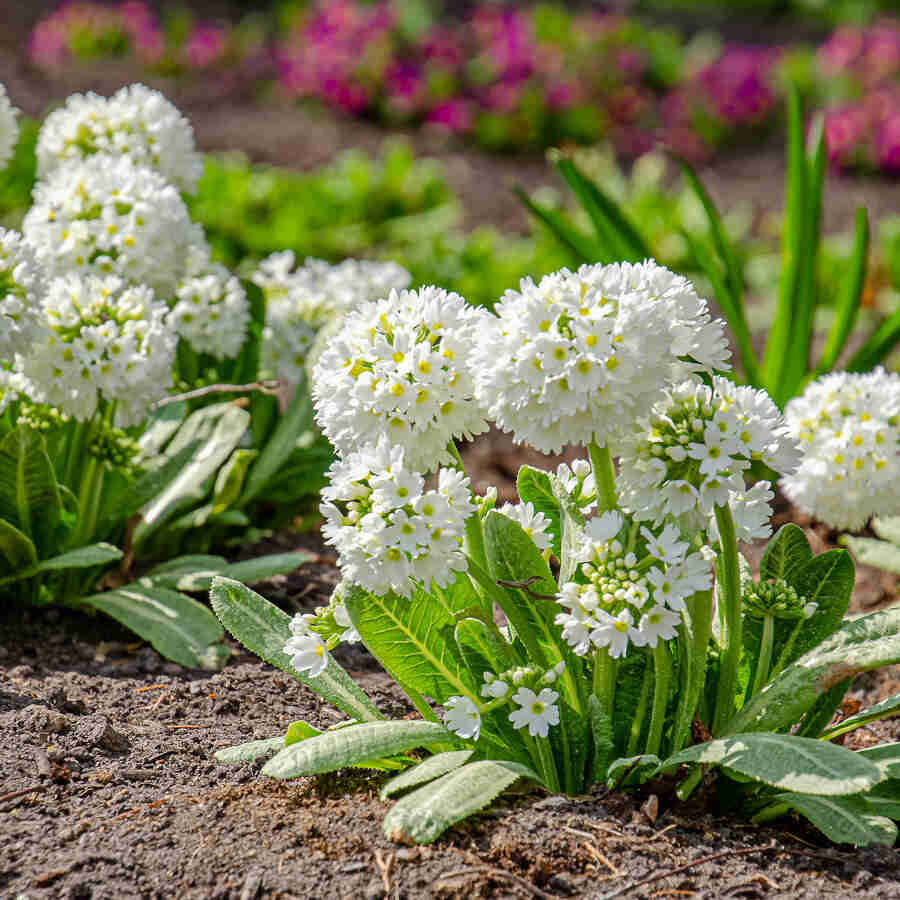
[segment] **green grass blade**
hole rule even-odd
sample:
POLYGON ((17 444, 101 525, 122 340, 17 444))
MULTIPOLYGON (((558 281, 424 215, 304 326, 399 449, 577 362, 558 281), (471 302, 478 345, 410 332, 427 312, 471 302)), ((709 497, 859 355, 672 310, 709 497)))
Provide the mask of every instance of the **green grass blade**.
POLYGON ((515 186, 514 191, 524 205, 538 220, 542 222, 557 239, 574 253, 580 261, 587 263, 596 261, 609 262, 615 259, 609 252, 580 231, 557 212, 532 200, 530 196, 521 187, 515 186))
POLYGON ((898 309, 875 330, 864 343, 853 355, 845 367, 846 371, 853 372, 868 372, 881 363, 900 341, 900 309, 898 309))

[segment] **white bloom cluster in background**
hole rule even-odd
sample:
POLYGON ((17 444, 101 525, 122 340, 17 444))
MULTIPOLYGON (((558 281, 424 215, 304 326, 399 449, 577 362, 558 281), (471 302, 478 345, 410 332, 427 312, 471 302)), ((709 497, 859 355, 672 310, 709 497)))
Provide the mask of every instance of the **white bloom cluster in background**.
POLYGON ((408 467, 427 472, 439 464, 455 461, 447 447, 450 441, 482 432, 488 428, 474 394, 470 355, 489 314, 469 306, 459 295, 431 286, 415 291, 392 291, 388 298, 365 304, 346 316, 339 331, 331 338, 314 367, 312 385, 318 425, 340 454, 346 453, 365 443, 375 443, 385 436, 390 443, 403 448, 408 467))
POLYGON ((808 385, 802 395, 791 400, 785 408, 785 417, 792 436, 799 441, 802 457, 796 472, 784 476, 779 483, 787 497, 799 507, 834 528, 861 530, 873 515, 894 515, 900 507, 900 375, 886 372, 880 367, 867 374, 837 373, 827 375, 808 385))
POLYGON ((507 291, 496 307, 497 316, 480 340, 473 360, 478 396, 491 418, 518 443, 525 442, 545 452, 558 452, 566 443, 587 444, 593 440, 615 448, 622 424, 647 413, 667 385, 699 370, 709 371, 727 368, 729 352, 721 320, 711 320, 706 301, 699 298, 690 282, 649 260, 640 264, 583 265, 575 274, 565 269, 544 277, 538 284, 524 278, 518 291, 507 291))
POLYGON ((261 262, 251 278, 263 291, 266 299, 266 320, 261 349, 263 370, 266 375, 296 382, 302 377, 307 357, 319 330, 331 322, 368 301, 374 301, 388 296, 391 290, 406 288, 411 280, 410 273, 396 263, 348 259, 335 265, 309 257, 302 266, 295 269, 295 255, 291 250, 270 255, 261 262))
POLYGON ((155 171, 132 163, 129 158, 98 155, 58 168, 34 187, 34 204, 23 220, 23 233, 36 250, 39 261, 49 276, 74 272, 99 275, 117 275, 134 284, 147 284, 161 297, 170 297, 185 273, 189 249, 197 234, 179 192, 155 171))
POLYGON ((19 131, 16 114, 16 110, 12 105, 9 99, 4 85, 0 83, 0 169, 5 168, 13 156, 18 139, 19 131))
POLYGON ((798 462, 797 448, 778 409, 766 392, 735 384, 715 375, 712 388, 690 379, 666 391, 665 398, 655 405, 646 420, 640 421, 623 443, 619 459, 620 476, 618 486, 623 503, 641 517, 659 522, 670 516, 681 520, 688 530, 708 529, 716 506, 731 504, 738 539, 749 540, 769 536, 772 492, 764 480, 747 489, 743 473, 758 459, 780 474, 793 471, 798 462))
POLYGON ((157 301, 148 286, 131 285, 116 277, 81 276, 70 274, 51 281, 42 308, 42 331, 24 361, 23 370, 42 399, 79 421, 91 418, 101 401, 115 404, 115 423, 121 427, 141 423, 153 404, 165 396, 171 384, 176 338, 166 321, 169 311, 165 302, 157 301))
POLYGON ((465 520, 475 510, 467 477, 455 469, 439 469, 436 489, 426 489, 423 476, 405 467, 404 450, 381 441, 377 446, 370 446, 336 461, 328 472, 330 484, 322 491, 323 502, 320 508, 325 520, 322 531, 325 540, 339 552, 338 563, 344 578, 380 596, 391 591, 405 597, 411 596, 415 580, 429 589, 433 581, 443 588, 452 582, 455 572, 464 572, 468 564, 462 550, 465 520))
POLYGON ((687 542, 681 541, 678 529, 670 522, 657 534, 643 525, 638 533, 628 535, 638 527, 617 511, 608 511, 586 523, 577 559, 581 580, 563 584, 556 601, 568 611, 556 615, 556 623, 562 627, 563 636, 577 654, 584 655, 592 648, 606 648, 611 658, 626 656, 629 645, 656 647, 659 640, 670 640, 676 636, 687 597, 712 587, 710 567, 699 552, 690 552, 687 542))
POLYGON ((0 228, 0 360, 11 361, 15 353, 24 353, 35 334, 40 306, 46 287, 34 250, 17 232, 0 228))
POLYGON ((64 106, 52 112, 41 127, 36 148, 38 176, 43 179, 65 164, 99 154, 130 158, 135 164, 151 168, 180 190, 193 193, 203 170, 203 160, 195 147, 192 127, 178 109, 160 93, 141 84, 134 84, 122 88, 108 99, 93 93, 70 95, 64 106))

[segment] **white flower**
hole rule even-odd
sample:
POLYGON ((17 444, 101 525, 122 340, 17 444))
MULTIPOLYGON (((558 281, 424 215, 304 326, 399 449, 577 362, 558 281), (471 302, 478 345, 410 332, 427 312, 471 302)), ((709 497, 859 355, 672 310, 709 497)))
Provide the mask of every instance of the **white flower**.
POLYGON ((341 628, 344 629, 340 637, 341 642, 346 643, 359 643, 362 639, 360 634, 354 626, 344 603, 338 601, 333 608, 333 615, 335 623, 341 628))
POLYGON ((404 451, 383 441, 376 446, 368 446, 334 463, 329 472, 330 483, 322 492, 323 502, 320 508, 326 521, 321 530, 326 541, 337 549, 343 577, 380 596, 390 591, 410 598, 416 581, 428 589, 433 581, 443 588, 452 583, 455 572, 466 571, 467 562, 462 550, 465 519, 474 512, 468 479, 442 469, 438 474, 438 488, 426 490, 423 476, 405 468, 404 451))
POLYGON ((880 367, 867 374, 836 373, 827 375, 808 385, 802 395, 791 400, 785 408, 785 417, 792 436, 800 442, 801 462, 797 471, 782 478, 780 484, 787 497, 798 506, 834 528, 860 531, 873 515, 895 515, 900 507, 900 375, 886 372, 880 367))
POLYGON ((549 726, 558 725, 560 720, 559 709, 556 704, 559 694, 549 688, 542 689, 539 694, 526 687, 520 687, 511 699, 521 707, 509 714, 509 721, 518 729, 527 726, 531 736, 545 738, 549 735, 549 726))
POLYGON ((583 266, 575 274, 565 269, 543 278, 538 284, 524 278, 518 291, 507 291, 496 307, 497 316, 480 335, 474 362, 478 398, 499 427, 544 452, 558 452, 566 443, 617 445, 623 424, 647 413, 666 385, 696 371, 726 368, 728 353, 722 322, 711 320, 706 302, 697 296, 689 281, 648 260, 644 263, 583 266))
POLYGON ((447 446, 452 439, 470 437, 485 430, 487 426, 474 396, 469 354, 487 314, 468 305, 460 296, 431 286, 417 291, 392 291, 389 298, 366 304, 346 316, 339 331, 329 341, 313 371, 312 388, 318 424, 341 455, 364 443, 373 443, 383 438, 405 450, 407 465, 416 470, 429 471, 441 464, 455 461, 447 446))
POLYGON ((211 262, 203 272, 189 276, 176 287, 176 300, 170 312, 170 324, 197 352, 210 354, 218 359, 237 357, 246 340, 250 314, 246 294, 239 280, 220 264, 211 262))
POLYGON ((443 704, 447 711, 445 715, 444 722, 446 728, 460 737, 477 741, 480 733, 481 717, 477 707, 472 700, 467 697, 457 695, 450 698, 443 704))
POLYGON ((136 164, 151 168, 180 190, 193 193, 203 170, 202 155, 196 150, 191 125, 173 104, 160 93, 141 84, 134 84, 122 88, 108 99, 93 93, 70 95, 64 106, 50 113, 41 128, 36 148, 38 176, 44 178, 63 165, 97 154, 128 157, 136 164))
POLYGON ((643 615, 635 634, 631 638, 633 643, 639 646, 646 645, 656 648, 658 640, 670 640, 676 637, 681 618, 678 614, 660 605, 656 605, 643 615))
POLYGON ((552 547, 552 535, 550 531, 551 521, 541 512, 535 512, 533 502, 513 504, 508 503, 498 508, 498 512, 518 523, 542 553, 552 547))
POLYGON ((0 228, 0 361, 12 361, 15 353, 27 353, 27 347, 36 334, 39 318, 40 305, 47 288, 33 248, 16 232, 0 228))
POLYGON ((645 419, 639 421, 623 442, 619 460, 618 488, 623 502, 641 518, 660 522, 669 516, 679 519, 685 530, 710 529, 715 506, 728 504, 734 508, 739 539, 749 540, 765 532, 771 511, 767 501, 772 497, 765 485, 748 490, 743 475, 755 459, 782 473, 792 471, 798 463, 797 448, 778 409, 764 391, 737 385, 722 377, 713 376, 711 388, 690 379, 670 388, 645 419), (742 513, 741 508, 745 502, 752 505, 742 513))
POLYGON ((309 630, 305 617, 301 614, 296 614, 290 624, 292 636, 283 647, 283 652, 291 658, 291 664, 298 672, 307 673, 311 677, 316 677, 324 671, 328 664, 329 657, 325 643, 319 635, 309 630))
POLYGON ((5 168, 14 153, 19 134, 19 129, 16 117, 17 112, 10 102, 4 85, 0 82, 0 170, 5 168))
POLYGON ((172 380, 172 369, 177 338, 166 324, 168 309, 166 304, 155 299, 152 291, 146 286, 132 286, 115 277, 102 277, 71 275, 51 280, 41 309, 43 330, 22 363, 23 370, 43 399, 79 421, 87 420, 95 413, 101 401, 115 404, 115 422, 122 427, 142 422, 153 403, 165 396, 172 380))
POLYGON ((196 230, 192 225, 186 208, 177 190, 151 169, 134 165, 128 157, 115 158, 99 155, 55 169, 46 179, 38 182, 34 190, 34 204, 24 219, 23 234, 35 248, 40 263, 51 277, 72 272, 99 275, 117 275, 135 284, 147 284, 162 298, 170 297, 185 273, 189 249, 196 240, 196 230))
POLYGON ((505 697, 509 690, 509 684, 503 679, 499 678, 491 672, 485 672, 483 676, 485 683, 481 689, 481 696, 495 699, 505 697))

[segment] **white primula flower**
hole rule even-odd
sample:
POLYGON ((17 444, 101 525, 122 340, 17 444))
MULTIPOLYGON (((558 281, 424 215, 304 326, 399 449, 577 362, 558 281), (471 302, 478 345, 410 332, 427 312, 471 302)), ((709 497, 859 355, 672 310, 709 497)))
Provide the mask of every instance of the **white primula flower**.
POLYGON ((565 269, 544 277, 538 284, 524 278, 518 291, 507 291, 496 306, 496 316, 488 320, 492 326, 480 332, 473 364, 478 398, 499 427, 512 433, 516 442, 526 442, 545 452, 558 452, 566 443, 587 444, 593 440, 616 449, 623 424, 647 413, 667 385, 699 370, 708 371, 727 368, 728 351, 722 322, 711 319, 706 303, 687 280, 648 260, 643 263, 582 266, 575 274, 565 269))
POLYGON ((710 528, 716 505, 732 505, 739 539, 752 540, 767 533, 771 494, 761 482, 748 491, 743 473, 758 459, 779 473, 791 472, 798 463, 797 443, 789 436, 787 426, 777 407, 764 391, 737 385, 722 377, 713 376, 712 388, 689 379, 666 391, 665 397, 654 405, 649 415, 636 424, 623 442, 619 458, 619 477, 617 483, 622 502, 642 518, 660 522, 672 516, 688 531, 710 528), (741 506, 745 503, 752 504, 742 513, 741 506))
POLYGON ((141 84, 134 84, 122 88, 108 99, 93 93, 70 95, 64 106, 50 113, 40 130, 36 149, 38 176, 43 178, 71 161, 79 161, 96 154, 106 154, 113 157, 126 156, 136 164, 151 168, 180 190, 193 193, 203 170, 203 157, 196 149, 191 125, 175 106, 160 93, 141 84))
POLYGON ((808 385, 802 395, 791 400, 784 410, 790 433, 800 442, 801 462, 796 472, 782 477, 780 484, 786 496, 799 507, 834 528, 856 531, 862 529, 873 515, 895 515, 900 507, 900 375, 886 372, 880 367, 867 374, 835 373, 824 376, 808 385))
POLYGON ((19 135, 19 127, 17 121, 17 111, 12 105, 9 99, 4 85, 0 82, 0 170, 5 168, 14 154, 19 135))
POLYGON ((659 639, 668 640, 675 636, 686 598, 713 587, 710 566, 699 553, 690 551, 688 543, 677 539, 677 532, 670 523, 657 532, 644 526, 634 535, 636 524, 619 511, 608 511, 585 524, 576 557, 579 579, 562 584, 556 601, 567 611, 558 614, 555 620, 562 628, 564 638, 578 655, 584 655, 592 648, 605 648, 614 659, 626 655, 630 644, 655 647, 659 639))
POLYGON ((115 404, 115 422, 122 427, 141 423, 153 404, 165 396, 170 386, 177 338, 167 324, 168 309, 165 303, 157 301, 149 287, 129 285, 120 278, 70 275, 50 281, 41 310, 43 328, 28 355, 21 360, 23 370, 43 399, 80 422, 90 418, 101 403, 115 404))
POLYGON ((283 648, 283 652, 291 658, 291 664, 298 672, 307 674, 311 677, 316 677, 324 671, 328 664, 329 656, 324 640, 317 634, 309 630, 305 617, 301 614, 296 614, 290 624, 292 635, 283 648))
POLYGON ((361 636, 358 631, 353 625, 348 612, 344 603, 338 602, 334 605, 333 612, 334 621, 343 631, 340 637, 341 642, 346 643, 358 643, 362 641, 361 636))
POLYGON ((390 591, 409 598, 417 582, 430 589, 432 580, 443 588, 452 583, 455 572, 465 572, 467 565, 462 549, 465 519, 475 511, 467 478, 456 478, 458 473, 440 470, 437 489, 426 489, 423 476, 405 468, 404 450, 382 441, 376 446, 369 446, 336 461, 329 471, 330 484, 322 491, 323 502, 320 508, 325 520, 322 531, 326 541, 339 552, 338 564, 345 578, 380 596, 390 591))
POLYGON ((0 361, 12 361, 15 353, 27 354, 28 345, 35 336, 39 320, 40 306, 47 288, 33 248, 16 232, 0 228, 0 361))
POLYGON ((218 359, 235 358, 240 352, 246 340, 250 317, 248 300, 240 281, 219 263, 209 263, 203 272, 191 275, 179 284, 175 293, 176 299, 170 314, 170 324, 197 352, 209 354, 218 359))
POLYGON ((484 672, 483 677, 485 682, 481 689, 481 696, 496 699, 505 697, 509 691, 509 684, 503 679, 497 677, 493 672, 484 672))
POLYGON ((266 299, 266 324, 262 335, 261 368, 266 375, 296 382, 302 377, 307 358, 318 332, 326 325, 366 302, 389 296, 390 290, 407 288, 411 275, 396 263, 349 259, 335 265, 316 259, 307 259, 301 267, 294 269, 295 257, 291 250, 270 255, 261 262, 251 278, 262 290, 266 299))
POLYGON ((392 445, 403 447, 408 467, 428 472, 440 464, 455 462, 446 445, 452 440, 483 432, 488 427, 474 397, 470 353, 487 314, 466 304, 461 296, 430 286, 416 291, 392 291, 388 298, 366 304, 346 316, 339 331, 329 341, 314 367, 312 388, 318 424, 341 455, 364 443, 373 443, 385 436, 392 445))
POLYGON ((443 705, 447 709, 444 719, 445 728, 462 738, 477 741, 480 733, 481 721, 481 716, 474 702, 467 697, 457 695, 449 698, 443 705))
POLYGON ((498 508, 498 512, 518 523, 541 552, 550 550, 552 545, 552 535, 550 531, 551 521, 541 512, 535 512, 533 502, 513 504, 508 503, 498 508))
POLYGON ((178 191, 157 173, 148 168, 134 165, 128 157, 115 158, 102 155, 61 166, 34 187, 34 204, 23 221, 23 234, 36 250, 39 261, 49 277, 70 273, 118 276, 134 284, 147 284, 162 298, 170 297, 185 273, 190 248, 195 241, 196 231, 178 191))
POLYGON ((531 737, 547 738, 549 731, 549 727, 558 725, 560 720, 559 708, 556 704, 559 694, 549 688, 542 689, 539 694, 526 687, 520 687, 511 698, 520 707, 509 714, 509 720, 517 730, 527 726, 531 737))

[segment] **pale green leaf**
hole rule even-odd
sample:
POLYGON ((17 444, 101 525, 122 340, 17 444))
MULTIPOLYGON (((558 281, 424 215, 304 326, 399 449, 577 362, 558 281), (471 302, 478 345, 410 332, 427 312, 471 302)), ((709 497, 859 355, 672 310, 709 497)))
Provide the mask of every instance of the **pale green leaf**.
POLYGON ((792 793, 777 794, 773 799, 793 809, 805 817, 827 837, 836 843, 844 843, 862 846, 873 844, 893 845, 897 836, 897 827, 890 819, 874 814, 862 798, 856 796, 842 797, 826 797, 792 793))
POLYGON ((868 724, 881 719, 900 715, 900 692, 870 707, 842 720, 821 734, 822 739, 829 740, 868 724))
POLYGON ((842 535, 840 540, 853 554, 859 563, 872 566, 900 575, 900 547, 895 543, 875 538, 857 537, 850 535, 842 535))
POLYGON ((427 782, 451 772, 466 763, 473 754, 473 750, 459 750, 439 753, 427 758, 412 768, 393 778, 382 787, 379 796, 383 800, 398 792, 427 782))
POLYGON ((221 749, 215 752, 215 759, 221 763, 241 763, 250 762, 262 757, 267 756, 285 747, 285 736, 278 736, 272 738, 256 740, 250 742, 221 749))
POLYGON ((101 542, 95 544, 84 546, 51 558, 43 560, 31 568, 27 573, 23 573, 23 577, 48 571, 56 571, 106 565, 122 558, 123 554, 120 549, 110 544, 101 542))

